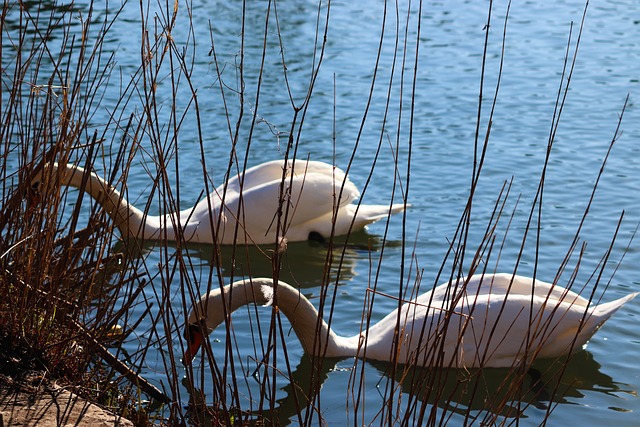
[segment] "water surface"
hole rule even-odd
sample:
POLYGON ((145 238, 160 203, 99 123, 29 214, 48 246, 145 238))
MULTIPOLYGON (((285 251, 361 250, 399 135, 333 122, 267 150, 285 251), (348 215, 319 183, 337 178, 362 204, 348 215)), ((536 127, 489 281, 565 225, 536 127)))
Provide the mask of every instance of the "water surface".
MULTIPOLYGON (((332 2, 324 56, 301 131, 298 157, 331 162, 345 169, 356 149, 349 176, 360 188, 365 186, 378 145, 381 153, 362 200, 366 203, 388 203, 393 193, 395 154, 405 169, 411 151, 409 202, 404 235, 401 215, 373 225, 351 239, 360 246, 347 250, 342 268, 330 274, 341 277, 332 322, 336 332, 351 336, 359 329, 366 290, 379 263, 378 291, 396 295, 403 261, 408 275, 412 251, 426 286, 433 283, 458 224, 469 193, 488 5, 477 1, 432 2, 423 5, 421 34, 417 35, 418 4, 412 4, 407 24, 407 5, 401 4, 397 27, 391 4, 382 36, 384 5, 380 2, 332 2), (417 66, 415 95, 411 104, 412 71, 417 66), (380 262, 380 241, 386 231, 388 241, 380 262), (414 54, 416 39, 420 42, 417 65, 414 54), (409 54, 401 56, 405 37, 409 54), (363 249, 373 241, 374 252, 363 249), (380 44, 380 64, 375 68, 380 44), (374 91, 367 111, 369 91, 374 91)), ((640 9, 634 1, 591 2, 580 39, 578 54, 547 170, 537 268, 540 279, 553 280, 579 225, 626 98, 630 96, 621 129, 581 234, 586 246, 579 277, 585 282, 608 249, 622 211, 626 214, 607 271, 611 275, 640 219, 640 115, 636 102, 640 88, 640 9)), ((196 125, 187 85, 181 85, 177 111, 188 111, 179 139, 180 201, 187 207, 199 198, 203 187, 198 136, 203 135, 207 169, 216 184, 223 178, 232 142, 228 125, 234 126, 241 107, 260 118, 254 129, 243 119, 237 151, 251 165, 283 155, 295 108, 301 105, 318 61, 326 7, 307 2, 278 2, 271 11, 262 76, 259 72, 265 40, 266 3, 247 4, 244 42, 245 56, 241 57, 240 3, 196 0, 188 6, 193 13, 193 28, 188 25, 187 7, 182 4, 173 37, 189 58, 203 122, 196 125), (233 91, 239 87, 238 61, 244 60, 244 75, 248 96, 242 105, 233 91), (226 114, 216 67, 222 70, 229 119, 226 114), (284 50, 276 33, 276 11, 284 50), (282 70, 282 51, 287 66, 287 81, 282 70), (255 97, 260 76, 260 98, 255 97)), ((502 72, 484 170, 476 199, 470 244, 478 244, 503 182, 514 179, 506 214, 516 211, 500 257, 499 270, 513 270, 532 201, 536 193, 554 117, 569 45, 570 67, 584 9, 582 1, 553 2, 514 2, 510 7, 503 58, 501 54, 507 2, 495 2, 491 21, 480 132, 483 139, 502 60, 502 72)), ((640 315, 640 300, 634 300, 606 324, 569 365, 564 381, 566 395, 553 410, 551 424, 637 426, 640 338, 635 326, 640 315)), ((329 426, 354 422, 353 402, 347 392, 353 373, 354 360, 341 360, 325 369, 320 410, 329 426)), ((290 244, 284 259, 283 279, 297 283, 317 305, 326 251, 315 243, 290 244)), ((139 4, 125 5, 105 47, 114 51, 118 72, 127 77, 137 72, 141 36, 139 4)), ((603 298, 607 301, 640 289, 636 274, 640 259, 637 242, 632 242, 603 298)), ((362 422, 376 422, 387 374, 385 365, 366 363, 363 389, 367 396, 362 422)), ((256 370, 251 325, 246 309, 234 318, 239 357, 247 374, 256 370)), ((152 151, 140 151, 133 163, 128 185, 131 198, 142 204, 151 191, 145 165, 153 163, 152 151)), ((161 344, 150 348, 143 375, 159 384, 165 384, 161 344)), ((211 247, 192 247, 195 279, 206 282, 211 266, 211 247)), ((94 121, 98 129, 119 96, 119 84, 114 77, 94 121)), ((287 347, 292 366, 301 381, 308 369, 301 348, 293 336, 287 347)), ((548 401, 527 407, 519 425, 539 425, 545 417, 548 401)), ((295 419, 287 381, 282 377, 278 390, 283 420, 295 419)), ((162 286, 153 266, 166 262, 162 250, 151 250, 146 261, 154 289, 162 286)), ((532 274, 537 254, 530 243, 521 256, 519 274, 532 274)), ((157 93, 159 104, 171 102, 169 71, 165 67, 157 93)), ((378 298, 372 317, 377 320, 396 306, 393 299, 378 298)), ((270 265, 255 254, 252 260, 252 275, 270 275, 270 265)), ((251 375, 244 375, 248 406, 258 387, 251 375)), ((159 110, 160 121, 170 117, 169 105, 159 110)), ((182 283, 176 278, 170 287, 177 295, 182 283)), ((128 108, 135 111, 141 100, 134 97, 128 108)), ((142 337, 151 325, 138 325, 142 337)), ((460 406, 475 405, 460 396, 460 406)), ((218 330, 212 338, 223 340, 225 335, 218 330)), ((236 274, 246 272, 240 259, 236 274)), ((453 416, 453 425, 464 421, 453 416)), ((398 188, 394 199, 402 201, 398 188)))

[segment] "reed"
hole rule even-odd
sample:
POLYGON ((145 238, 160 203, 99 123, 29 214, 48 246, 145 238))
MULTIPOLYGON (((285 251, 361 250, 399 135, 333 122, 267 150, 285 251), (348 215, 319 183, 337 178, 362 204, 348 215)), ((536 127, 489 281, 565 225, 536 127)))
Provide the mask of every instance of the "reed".
MULTIPOLYGON (((164 214, 181 210, 183 182, 197 175, 204 196, 214 190, 213 175, 228 177, 245 172, 252 160, 263 156, 255 128, 266 121, 256 113, 266 96, 261 85, 271 62, 289 95, 290 111, 285 131, 266 123, 279 140, 281 157, 304 164, 301 143, 330 33, 331 5, 318 4, 315 17, 317 28, 304 95, 297 99, 290 85, 286 42, 280 37, 281 11, 276 1, 265 6, 263 43, 259 49, 248 48, 246 3, 238 15, 242 49, 235 58, 232 71, 211 28, 211 40, 195 38, 192 3, 141 4, 124 3, 116 11, 95 3, 68 6, 4 2, 2 9, 2 84, 0 91, 2 159, 0 163, 0 352, 3 374, 16 377, 27 371, 45 372, 48 380, 60 382, 139 425, 215 425, 280 424, 292 419, 301 425, 323 424, 322 385, 337 361, 316 356, 291 357, 289 325, 276 307, 247 310, 256 344, 249 359, 240 358, 232 316, 226 316, 224 347, 206 340, 203 363, 185 368, 180 361, 186 346, 182 333, 188 311, 204 292, 257 273, 302 285, 288 264, 298 261, 281 240, 269 245, 192 245, 183 241, 123 239, 107 212, 84 192, 61 185, 61 176, 46 165, 72 163, 102 174, 125 199, 138 200, 126 185, 141 174, 149 182, 140 204, 145 213, 164 214), (109 37, 132 7, 139 9, 134 26, 141 40, 131 63, 119 69, 109 37), (212 101, 228 134, 225 157, 212 157, 212 142, 205 136, 212 101), (208 46, 212 86, 198 87, 194 76, 201 72, 195 59, 203 44, 208 46), (187 123, 200 155, 198 166, 182 160, 180 148, 187 123), (273 39, 281 58, 274 58, 273 39)), ((373 368, 383 373, 378 387, 384 400, 371 424, 441 425, 462 419, 466 424, 511 424, 532 404, 545 408, 545 423, 564 392, 561 380, 571 356, 533 372, 527 361, 502 370, 434 368, 352 361, 346 410, 350 423, 365 423, 366 383, 373 368)), ((530 202, 511 195, 511 183, 505 181, 489 216, 477 214, 476 194, 481 183, 500 85, 502 63, 494 86, 487 85, 485 68, 492 18, 489 8, 468 199, 435 282, 498 269, 508 234, 519 233, 521 244, 517 259, 508 261, 516 274, 525 247, 541 251, 539 229, 549 156, 541 166, 538 191, 530 202), (511 221, 523 204, 529 214, 525 231, 512 231, 511 221)), ((394 161, 396 170, 389 198, 411 203, 413 131, 422 26, 411 19, 413 12, 385 9, 368 103, 359 114, 360 128, 345 170, 349 171, 364 150, 359 146, 371 119, 374 96, 383 87, 388 93, 380 119, 403 130, 390 138, 386 128, 381 128, 362 197, 367 194, 378 161, 394 161), (390 36, 396 46, 391 58, 385 58, 382 44, 390 36), (392 64, 386 78, 378 73, 382 58, 392 64), (416 39, 406 37, 407 25, 416 25, 416 39)), ((320 290, 315 304, 329 326, 341 305, 338 286, 348 279, 349 255, 358 236, 331 237, 323 244, 314 285, 320 290)), ((401 265, 396 298, 398 304, 435 285, 424 281, 420 257, 411 248, 417 232, 409 229, 402 218, 401 265)), ((377 284, 388 241, 388 227, 370 251, 370 276, 362 304, 362 328, 368 328, 382 293, 377 284)), ((551 152, 577 56, 579 40, 570 39, 547 145, 551 152)), ((582 260, 581 233, 602 169, 566 257, 558 266, 556 279, 568 276, 572 286, 582 260)), ((616 236, 591 276, 590 298, 597 299, 596 289, 607 285, 607 267, 616 236)), ((273 219, 280 236, 296 207, 287 203, 286 176, 282 177, 281 209, 273 219)), ((503 24, 503 44, 507 37, 508 12, 503 24)), ((438 347, 425 357, 437 357, 438 347)), ((608 151, 619 135, 617 128, 608 151)))

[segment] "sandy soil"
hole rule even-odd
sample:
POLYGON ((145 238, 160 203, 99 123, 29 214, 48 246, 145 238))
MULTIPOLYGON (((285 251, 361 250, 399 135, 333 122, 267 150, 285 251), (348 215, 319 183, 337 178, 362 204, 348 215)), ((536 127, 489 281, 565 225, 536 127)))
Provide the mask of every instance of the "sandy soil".
POLYGON ((130 421, 120 418, 64 389, 53 385, 43 385, 38 382, 38 377, 16 384, 10 377, 0 376, 0 427, 29 426, 48 427, 57 426, 134 426, 130 421))

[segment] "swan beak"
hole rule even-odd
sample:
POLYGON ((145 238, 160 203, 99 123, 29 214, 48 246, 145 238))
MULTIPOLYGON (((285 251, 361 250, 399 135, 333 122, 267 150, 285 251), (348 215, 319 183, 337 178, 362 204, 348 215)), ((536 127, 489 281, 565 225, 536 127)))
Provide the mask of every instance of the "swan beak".
POLYGON ((202 344, 204 337, 200 327, 195 324, 190 324, 185 328, 184 337, 187 342, 187 347, 184 353, 182 361, 185 366, 190 366, 193 359, 199 350, 202 344))

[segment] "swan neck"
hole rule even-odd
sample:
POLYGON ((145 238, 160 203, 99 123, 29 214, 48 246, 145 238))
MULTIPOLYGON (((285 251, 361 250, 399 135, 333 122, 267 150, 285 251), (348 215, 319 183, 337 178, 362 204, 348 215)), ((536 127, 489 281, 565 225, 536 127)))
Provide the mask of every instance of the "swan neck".
POLYGON ((124 237, 146 237, 146 232, 145 216, 143 212, 130 204, 120 193, 116 188, 93 172, 87 174, 83 168, 68 164, 61 176, 61 183, 64 185, 75 187, 88 193, 96 202, 100 204, 114 222, 124 237))
POLYGON ((317 310, 305 296, 298 290, 283 282, 279 282, 276 287, 277 300, 273 302, 276 303, 278 308, 286 315, 307 354, 317 355, 334 354, 337 349, 337 337, 324 320, 320 318, 317 310))
MULTIPOLYGON (((224 288, 226 306, 228 314, 247 304, 252 303, 263 305, 271 305, 276 309, 285 314, 301 343, 303 348, 307 354, 329 356, 348 356, 350 352, 346 352, 340 343, 344 338, 339 337, 332 331, 324 320, 320 318, 317 310, 311 303, 300 291, 281 281, 276 284, 269 278, 254 278, 236 282, 224 288)), ((220 319, 220 314, 211 311, 220 311, 220 305, 208 303, 208 321, 216 318, 220 319)), ((221 323, 219 319, 215 324, 208 324, 209 329, 212 330, 221 323)))

